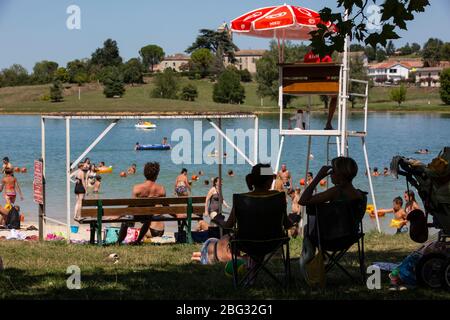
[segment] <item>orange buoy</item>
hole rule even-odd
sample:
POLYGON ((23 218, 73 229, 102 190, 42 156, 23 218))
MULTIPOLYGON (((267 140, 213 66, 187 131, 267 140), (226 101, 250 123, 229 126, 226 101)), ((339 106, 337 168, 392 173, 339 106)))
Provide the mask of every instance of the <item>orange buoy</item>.
POLYGON ((126 171, 125 173, 123 170, 120 174, 120 177, 124 177, 122 178, 127 177, 126 171))
POLYGON ((303 177, 300 181, 300 185, 304 186, 305 184, 305 180, 303 177))
POLYGON ((199 177, 195 175, 194 175, 190 178, 194 181, 195 181, 199 180, 199 177))
POLYGON ((324 187, 325 185, 326 187, 327 181, 325 180, 321 180, 320 182, 320 186, 324 187))
POLYGON ((27 169, 28 168, 25 167, 21 168, 21 172, 24 173, 28 172, 27 171, 27 169))
POLYGON ((21 171, 19 167, 15 167, 14 169, 14 173, 15 172, 19 173, 21 171))

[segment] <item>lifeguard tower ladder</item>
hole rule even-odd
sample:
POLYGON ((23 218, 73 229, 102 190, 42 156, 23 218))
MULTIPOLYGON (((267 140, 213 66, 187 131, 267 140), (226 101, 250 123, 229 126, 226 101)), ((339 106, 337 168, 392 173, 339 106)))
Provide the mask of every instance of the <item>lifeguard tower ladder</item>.
MULTIPOLYGON (((330 161, 330 145, 336 145, 337 149, 337 156, 348 156, 348 146, 347 141, 348 137, 356 137, 361 139, 361 140, 369 186, 370 195, 376 212, 377 212, 376 201, 372 182, 366 142, 367 132, 368 102, 368 91, 369 85, 367 81, 352 79, 348 79, 348 56, 344 54, 344 60, 342 64, 334 63, 309 63, 279 64, 279 101, 280 115, 279 119, 280 137, 280 143, 279 152, 277 157, 276 172, 278 172, 285 138, 287 136, 304 136, 308 137, 308 146, 306 158, 306 166, 305 175, 309 171, 312 137, 328 137, 327 144, 327 165, 330 161), (338 123, 337 129, 331 130, 318 130, 310 128, 309 115, 311 107, 311 97, 315 95, 319 95, 338 96, 338 101, 337 105, 338 123), (303 130, 293 129, 283 127, 284 112, 283 108, 284 104, 283 101, 284 95, 299 96, 308 96, 308 103, 305 127, 303 130), (362 131, 349 131, 347 128, 347 102, 350 97, 359 97, 364 99, 364 121, 362 131), (358 83, 365 86, 365 93, 348 93, 348 82, 358 83), (335 137, 335 143, 331 141, 335 137)), ((380 233, 381 231, 378 216, 375 213, 377 228, 380 233)))

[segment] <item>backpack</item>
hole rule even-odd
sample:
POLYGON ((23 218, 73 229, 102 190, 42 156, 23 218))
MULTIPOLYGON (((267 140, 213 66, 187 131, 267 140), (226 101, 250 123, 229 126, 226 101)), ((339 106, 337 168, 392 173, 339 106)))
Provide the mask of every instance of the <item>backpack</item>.
POLYGON ((9 229, 15 229, 19 230, 20 228, 20 214, 17 208, 18 207, 12 206, 6 219, 6 227, 9 229))

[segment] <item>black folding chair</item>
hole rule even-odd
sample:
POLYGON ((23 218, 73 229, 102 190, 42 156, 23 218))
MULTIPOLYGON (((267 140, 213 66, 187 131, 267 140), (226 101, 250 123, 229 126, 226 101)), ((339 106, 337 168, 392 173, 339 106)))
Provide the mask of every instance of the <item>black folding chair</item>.
POLYGON ((305 234, 311 241, 314 245, 320 249, 327 261, 325 267, 326 274, 336 266, 351 279, 355 280, 353 277, 339 262, 353 245, 357 243, 358 249, 358 259, 361 276, 363 283, 365 283, 366 277, 365 262, 363 225, 362 221, 366 211, 367 201, 367 193, 364 193, 364 197, 362 200, 344 201, 339 201, 308 206, 306 211, 308 222, 305 230, 305 234))
POLYGON ((232 254, 233 268, 233 278, 235 287, 245 287, 254 282, 260 271, 263 270, 277 283, 287 288, 290 278, 290 263, 289 238, 284 225, 287 218, 285 193, 274 193, 276 194, 265 196, 254 196, 246 194, 235 194, 233 197, 233 206, 235 211, 236 223, 234 233, 230 241, 232 254), (281 250, 281 256, 284 268, 284 277, 281 279, 273 274, 267 267, 268 263, 275 254, 281 250), (246 274, 239 279, 237 264, 240 253, 245 253, 252 261, 253 265, 247 270, 246 274))

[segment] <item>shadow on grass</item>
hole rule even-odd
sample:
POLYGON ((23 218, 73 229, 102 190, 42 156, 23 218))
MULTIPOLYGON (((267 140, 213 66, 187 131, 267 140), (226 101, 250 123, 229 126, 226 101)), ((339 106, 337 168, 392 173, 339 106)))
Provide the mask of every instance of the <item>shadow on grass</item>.
MULTIPOLYGON (((163 268, 155 266, 132 268, 125 269, 118 264, 111 268, 93 267, 86 270, 81 270, 81 290, 68 290, 66 282, 69 275, 55 270, 25 270, 14 268, 9 268, 0 273, 0 298, 5 299, 121 299, 181 300, 200 299, 204 300, 227 299, 301 299, 308 300, 329 299, 348 300, 375 299, 450 299, 450 294, 444 291, 419 289, 402 292, 391 292, 387 290, 388 286, 387 274, 382 274, 383 290, 368 290, 359 279, 359 267, 356 261, 356 253, 350 251, 342 261, 342 265, 353 274, 358 281, 353 282, 337 269, 333 269, 327 276, 327 289, 319 291, 310 290, 300 279, 298 258, 291 259, 292 279, 288 292, 284 291, 265 275, 259 276, 255 285, 248 289, 234 289, 231 278, 225 275, 223 264, 208 266, 193 264, 168 264, 163 268)), ((366 266, 376 261, 386 261, 397 262, 409 253, 401 250, 386 252, 370 251, 366 252, 366 266)), ((281 262, 276 260, 269 266, 276 274, 281 275, 282 271, 281 262)))

